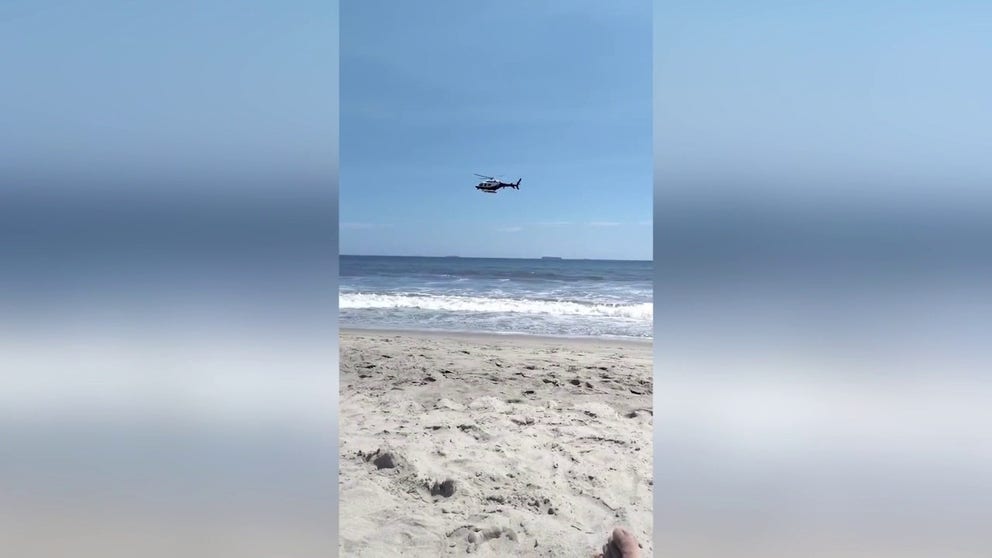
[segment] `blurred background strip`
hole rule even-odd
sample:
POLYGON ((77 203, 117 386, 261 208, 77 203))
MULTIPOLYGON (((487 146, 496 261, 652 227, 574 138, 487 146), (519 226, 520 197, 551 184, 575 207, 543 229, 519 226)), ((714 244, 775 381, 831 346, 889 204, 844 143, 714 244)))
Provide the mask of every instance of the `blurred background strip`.
POLYGON ((17 0, 0 5, 0 300, 0 549, 8 556, 192 556, 331 556, 336 545, 337 258, 337 2, 164 2, 17 0))
POLYGON ((992 105, 992 77, 980 70, 992 56, 992 5, 980 2, 793 2, 758 0, 655 3, 655 392, 656 554, 680 557, 981 557, 990 552, 986 528, 992 507, 992 408, 990 240, 992 236, 992 105))

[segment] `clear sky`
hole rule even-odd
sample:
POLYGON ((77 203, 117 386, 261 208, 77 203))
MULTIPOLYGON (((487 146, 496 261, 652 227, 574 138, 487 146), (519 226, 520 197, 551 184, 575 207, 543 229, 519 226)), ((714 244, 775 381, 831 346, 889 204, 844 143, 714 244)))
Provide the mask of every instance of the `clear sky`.
POLYGON ((703 275, 714 279, 711 265, 751 265, 756 270, 790 273, 807 265, 841 277, 855 268, 873 270, 897 262, 943 269, 949 258, 987 259, 992 188, 992 2, 972 0, 855 1, 817 2, 810 0, 681 0, 656 3, 654 34, 655 207, 657 259, 676 270, 675 254, 698 263, 703 275), (765 258, 788 253, 788 257, 771 266, 765 258))
MULTIPOLYGON (((966 198, 992 181, 992 104, 992 2, 977 0, 858 1, 760 0, 745 2, 729 0, 657 2, 654 27, 657 178, 672 191, 681 184, 700 189, 747 191, 782 201, 799 197, 830 198, 837 201, 914 200, 939 190, 945 195, 966 198)), ((671 197, 658 196, 659 203, 671 197)))
POLYGON ((547 1, 469 2, 446 0, 425 3, 377 0, 341 3, 341 102, 340 249, 342 254, 445 255, 497 257, 561 257, 650 260, 652 256, 651 2, 547 1), (504 190, 492 196, 475 190, 477 172, 510 180, 523 179, 520 190, 504 190))
MULTIPOLYGON (((229 285, 251 283, 270 292, 243 298, 247 306, 278 305, 282 293, 308 293, 318 301, 334 276, 337 207, 338 95, 338 6, 325 0, 280 3, 257 0, 181 0, 158 2, 123 0, 11 0, 0 2, 0 221, 0 314, 11 315, 4 303, 24 304, 26 317, 50 308, 56 316, 84 303, 100 310, 134 302, 169 305, 172 296, 202 296, 193 307, 216 309, 237 296, 229 285), (294 281, 294 288, 276 288, 281 281, 294 281), (279 281, 271 279, 277 270, 285 272, 279 281)), ((155 323, 154 312, 141 317, 155 323)))
POLYGON ((337 3, 318 0, 284 3, 255 0, 178 0, 165 2, 33 0, 6 0, 0 3, 0 162, 0 180, 8 189, 18 183, 59 183, 81 191, 81 186, 122 184, 131 192, 157 186, 169 191, 188 189, 200 192, 297 189, 303 180, 327 188, 337 164, 337 3))

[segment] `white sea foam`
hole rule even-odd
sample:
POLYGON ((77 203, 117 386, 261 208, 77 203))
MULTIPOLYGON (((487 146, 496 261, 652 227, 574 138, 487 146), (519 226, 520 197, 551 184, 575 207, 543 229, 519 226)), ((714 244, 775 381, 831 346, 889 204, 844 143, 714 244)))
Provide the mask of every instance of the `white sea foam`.
POLYGON ((339 299, 340 309, 416 309, 429 311, 526 314, 623 318, 648 321, 653 320, 653 306, 651 302, 628 304, 593 303, 565 300, 543 300, 444 295, 412 295, 357 293, 341 293, 339 299))

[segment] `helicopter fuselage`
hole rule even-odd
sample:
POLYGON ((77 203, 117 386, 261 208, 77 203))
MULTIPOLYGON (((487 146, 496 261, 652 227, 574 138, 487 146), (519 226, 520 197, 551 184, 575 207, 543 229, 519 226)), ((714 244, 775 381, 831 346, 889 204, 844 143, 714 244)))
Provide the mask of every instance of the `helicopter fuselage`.
POLYGON ((508 188, 519 189, 520 180, 515 183, 504 182, 493 179, 489 179, 479 183, 476 187, 479 190, 489 193, 495 193, 502 188, 508 188))

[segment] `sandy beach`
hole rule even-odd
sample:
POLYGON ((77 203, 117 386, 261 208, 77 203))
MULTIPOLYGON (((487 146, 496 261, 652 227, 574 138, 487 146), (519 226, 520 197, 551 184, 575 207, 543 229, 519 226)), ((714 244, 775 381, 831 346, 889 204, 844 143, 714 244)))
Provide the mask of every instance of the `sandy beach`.
POLYGON ((340 389, 340 535, 342 556, 592 556, 616 525, 626 526, 639 538, 646 556, 652 556, 652 371, 650 342, 355 330, 341 332, 340 389))

